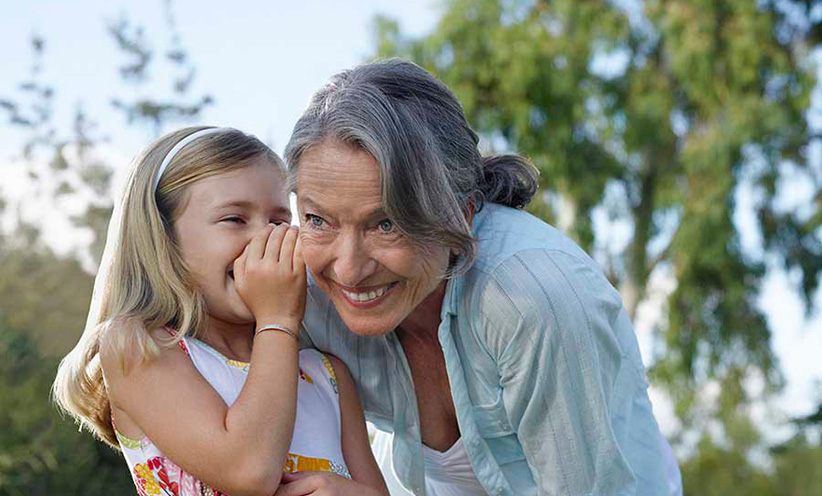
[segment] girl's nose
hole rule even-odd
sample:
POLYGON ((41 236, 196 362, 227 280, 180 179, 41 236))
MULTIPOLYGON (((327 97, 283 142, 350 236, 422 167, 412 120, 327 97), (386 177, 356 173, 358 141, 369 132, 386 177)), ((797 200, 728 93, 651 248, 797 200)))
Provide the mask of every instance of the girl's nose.
POLYGON ((250 243, 253 238, 258 235, 266 231, 269 232, 275 227, 275 224, 264 221, 250 221, 249 224, 248 229, 246 229, 246 233, 247 233, 245 241, 246 244, 250 243))

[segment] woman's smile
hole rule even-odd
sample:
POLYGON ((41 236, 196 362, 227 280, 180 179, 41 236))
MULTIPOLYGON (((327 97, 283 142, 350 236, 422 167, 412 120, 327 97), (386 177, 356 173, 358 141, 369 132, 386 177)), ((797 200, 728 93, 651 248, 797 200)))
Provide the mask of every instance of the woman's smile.
POLYGON ((391 290, 397 285, 396 281, 385 285, 357 288, 348 288, 338 284, 336 286, 352 306, 359 308, 372 308, 379 305, 390 296, 391 290))
POLYGON ((330 296, 337 310, 351 331, 364 336, 385 334, 397 328, 410 317, 414 318, 416 308, 442 281, 448 265, 450 250, 442 247, 423 248, 402 234, 382 208, 379 166, 370 154, 334 140, 310 148, 302 157, 297 179, 297 203, 302 225, 301 233, 306 263, 319 287, 330 296))

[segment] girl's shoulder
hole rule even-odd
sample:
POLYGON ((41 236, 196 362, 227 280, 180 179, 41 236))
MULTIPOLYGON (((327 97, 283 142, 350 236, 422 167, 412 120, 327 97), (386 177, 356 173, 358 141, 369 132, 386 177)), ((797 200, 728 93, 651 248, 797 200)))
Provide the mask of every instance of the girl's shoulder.
POLYGON ((300 371, 300 379, 313 384, 314 379, 320 378, 325 385, 328 386, 335 396, 339 394, 338 383, 338 373, 347 373, 347 368, 342 372, 341 366, 344 370, 345 365, 338 359, 332 355, 326 354, 314 349, 308 348, 300 351, 299 355, 300 371))
POLYGON ((311 368, 322 370, 330 376, 334 377, 338 369, 345 366, 338 358, 333 355, 325 353, 313 348, 300 349, 299 355, 300 367, 311 368))
POLYGON ((98 333, 99 358, 105 384, 105 389, 111 408, 112 420, 117 419, 116 433, 124 438, 118 440, 122 446, 134 440, 143 440, 145 434, 130 414, 134 412, 136 403, 150 403, 164 404, 162 391, 169 386, 169 378, 174 377, 174 383, 193 384, 192 379, 195 373, 190 360, 181 349, 167 344, 173 337, 168 331, 162 330, 148 331, 142 323, 133 319, 118 318, 101 324, 98 333))
POLYGON ((149 364, 162 366, 166 361, 170 365, 183 365, 189 362, 184 341, 176 339, 175 333, 167 328, 149 330, 137 319, 133 318, 119 317, 99 324, 97 334, 100 363, 107 376, 127 376, 133 369, 149 364))

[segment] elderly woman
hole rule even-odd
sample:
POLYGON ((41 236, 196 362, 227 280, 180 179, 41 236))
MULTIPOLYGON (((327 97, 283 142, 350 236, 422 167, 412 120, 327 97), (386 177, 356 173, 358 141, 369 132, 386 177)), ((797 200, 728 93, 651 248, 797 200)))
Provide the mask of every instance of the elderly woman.
POLYGON ((664 460, 665 445, 653 415, 637 341, 619 296, 596 265, 578 246, 549 225, 521 210, 537 189, 537 177, 532 165, 515 155, 483 157, 459 103, 447 87, 413 63, 394 60, 364 65, 337 75, 314 95, 285 149, 291 183, 296 193, 305 259, 312 276, 305 322, 309 345, 334 354, 346 362, 356 382, 367 418, 380 430, 393 433, 393 471, 406 488, 416 494, 456 494, 653 495, 668 494, 664 460))

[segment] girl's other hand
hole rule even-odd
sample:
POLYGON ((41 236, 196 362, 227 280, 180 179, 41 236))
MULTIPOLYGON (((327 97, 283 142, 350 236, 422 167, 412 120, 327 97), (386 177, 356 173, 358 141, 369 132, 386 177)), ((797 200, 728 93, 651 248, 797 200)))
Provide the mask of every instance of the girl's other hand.
POLYGON ((297 332, 305 311, 306 285, 306 273, 298 227, 282 224, 275 226, 271 225, 256 235, 249 243, 234 264, 235 287, 238 293, 250 310, 258 324, 278 324, 287 325, 297 332))
POLYGON ((280 486, 274 496, 382 496, 383 493, 371 487, 329 472, 299 472, 295 473, 283 473, 280 486))

